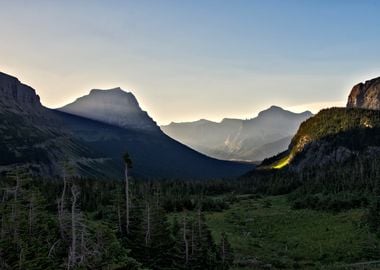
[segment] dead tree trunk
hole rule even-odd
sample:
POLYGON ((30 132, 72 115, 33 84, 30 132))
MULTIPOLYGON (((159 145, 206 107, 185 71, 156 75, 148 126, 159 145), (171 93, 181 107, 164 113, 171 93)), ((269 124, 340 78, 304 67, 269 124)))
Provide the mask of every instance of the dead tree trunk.
POLYGON ((146 209, 147 213, 146 212, 147 216, 146 218, 147 222, 147 226, 145 238, 145 243, 147 247, 150 241, 151 229, 150 210, 150 206, 148 202, 147 204, 147 211, 146 209))
POLYGON ((31 236, 32 232, 33 217, 34 213, 33 215, 34 210, 33 199, 33 194, 29 203, 29 212, 28 216, 29 222, 29 228, 28 233, 29 231, 29 236, 31 236))
POLYGON ((76 264, 77 256, 77 221, 78 217, 77 216, 77 202, 79 194, 78 188, 74 185, 72 185, 71 190, 72 196, 71 217, 71 243, 70 252, 69 256, 68 269, 76 264))
POLYGON ((189 258, 189 250, 188 241, 186 235, 186 218, 184 215, 183 220, 183 238, 185 246, 185 263, 188 264, 189 258))
POLYGON ((222 235, 221 242, 221 254, 223 266, 224 266, 225 262, 226 253, 225 250, 225 237, 226 236, 222 235))
POLYGON ((125 187, 126 205, 126 229, 127 235, 129 232, 129 199, 129 188, 128 171, 128 164, 126 164, 125 169, 125 187))
POLYGON ((58 201, 58 218, 60 229, 61 238, 63 239, 65 238, 64 231, 64 226, 63 221, 64 217, 65 197, 67 186, 67 184, 66 175, 64 171, 63 180, 63 188, 62 192, 61 197, 58 201))

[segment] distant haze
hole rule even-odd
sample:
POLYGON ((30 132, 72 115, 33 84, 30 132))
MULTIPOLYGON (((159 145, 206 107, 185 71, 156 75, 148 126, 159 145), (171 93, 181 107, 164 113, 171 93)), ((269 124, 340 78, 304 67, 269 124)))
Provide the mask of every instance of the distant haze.
POLYGON ((257 117, 248 120, 230 119, 224 119, 219 123, 202 120, 194 122, 180 123, 175 123, 165 126, 161 126, 162 131, 171 137, 183 143, 200 152, 215 158, 230 160, 259 161, 277 154, 287 149, 293 137, 301 123, 313 115, 307 111, 299 114, 284 110, 278 106, 273 106, 260 112, 257 117))
POLYGON ((12 74, 36 89, 44 105, 55 108, 63 106, 88 93, 90 89, 105 89, 120 87, 134 93, 142 108, 160 124, 196 120, 202 118, 218 121, 225 117, 234 118, 252 118, 260 111, 272 105, 277 105, 293 111, 303 111, 308 109, 315 113, 321 108, 342 105, 352 85, 380 75, 378 49, 380 45, 380 38, 378 34, 380 1, 279 1, 253 1, 239 0, 235 1, 209 0, 179 1, 165 0, 151 1, 41 1, 2 1, 0 12, 1 33, 0 52, 0 71, 12 74))

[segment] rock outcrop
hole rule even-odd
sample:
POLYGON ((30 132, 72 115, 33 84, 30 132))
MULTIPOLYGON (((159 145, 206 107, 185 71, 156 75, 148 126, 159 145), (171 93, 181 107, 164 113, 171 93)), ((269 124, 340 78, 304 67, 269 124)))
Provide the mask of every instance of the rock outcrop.
POLYGON ((36 93, 34 89, 26 85, 21 83, 17 78, 10 76, 4 73, 0 72, 0 104, 1 102, 0 110, 4 111, 5 109, 22 111, 25 110, 38 110, 42 109, 39 96, 36 93))
POLYGON ((349 108, 360 108, 369 109, 380 110, 380 77, 374 79, 366 81, 365 83, 359 83, 353 87, 349 96, 347 106, 349 108))

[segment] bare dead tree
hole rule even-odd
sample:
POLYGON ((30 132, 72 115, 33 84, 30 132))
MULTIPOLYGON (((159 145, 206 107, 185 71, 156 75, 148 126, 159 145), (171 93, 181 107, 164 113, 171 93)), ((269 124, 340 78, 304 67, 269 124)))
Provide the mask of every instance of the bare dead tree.
POLYGON ((145 244, 147 247, 150 241, 151 229, 151 219, 150 215, 151 215, 150 211, 150 207, 149 202, 147 202, 146 213, 146 227, 145 240, 145 244))
POLYGON ((198 230, 200 240, 202 237, 202 232, 200 231, 202 231, 201 227, 202 229, 201 222, 201 207, 199 207, 198 210, 198 230))
POLYGON ((129 195, 129 184, 128 173, 128 169, 132 167, 132 161, 130 158, 128 153, 127 153, 122 157, 124 158, 125 166, 125 193, 126 211, 126 230, 127 234, 129 233, 130 217, 129 218, 130 211, 130 207, 129 202, 130 204, 129 195))
POLYGON ((65 237, 64 229, 65 225, 64 223, 65 211, 65 203, 67 190, 68 182, 68 175, 69 175, 74 172, 73 171, 73 166, 72 168, 66 160, 63 164, 62 169, 63 187, 60 199, 57 200, 58 212, 58 222, 59 222, 61 238, 64 239, 65 237))
POLYGON ((193 257, 195 250, 194 235, 194 223, 192 223, 191 238, 191 254, 193 257))
POLYGON ((183 238, 185 246, 185 263, 188 264, 189 260, 189 249, 188 242, 186 234, 186 217, 184 214, 183 221, 183 238))
POLYGON ((79 195, 80 194, 78 189, 76 185, 72 185, 71 190, 72 197, 71 214, 71 245, 69 250, 68 269, 69 269, 77 263, 77 219, 77 203, 79 195))
POLYGON ((225 264, 226 254, 225 240, 225 236, 226 235, 222 234, 221 241, 221 254, 223 266, 225 264))
POLYGON ((48 257, 50 258, 52 253, 54 252, 56 246, 60 241, 60 239, 57 240, 57 241, 53 243, 53 244, 50 248, 48 253, 48 257))
POLYGON ((31 236, 32 232, 32 226, 34 218, 34 196, 32 195, 29 203, 28 220, 28 226, 29 224, 28 228, 29 236, 31 236))

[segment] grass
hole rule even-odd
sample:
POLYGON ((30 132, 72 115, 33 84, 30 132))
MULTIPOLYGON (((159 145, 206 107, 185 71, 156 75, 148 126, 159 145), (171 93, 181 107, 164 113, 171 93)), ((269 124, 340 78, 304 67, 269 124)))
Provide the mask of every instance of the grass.
MULTIPOLYGON (((327 212, 308 210, 292 210, 284 196, 255 199, 250 197, 240 198, 239 202, 232 205, 230 209, 223 212, 206 213, 207 222, 218 243, 221 232, 226 232, 235 251, 235 258, 241 265, 250 264, 254 261, 258 261, 256 265, 268 265, 266 267, 292 269, 296 268, 303 269, 323 269, 374 259, 368 255, 368 249, 379 242, 369 234, 366 227, 361 225, 364 211, 360 209, 348 211, 336 214, 327 212)), ((234 269, 251 269, 242 267, 234 269)), ((376 250, 377 257, 380 252, 376 250)))

